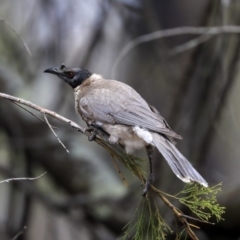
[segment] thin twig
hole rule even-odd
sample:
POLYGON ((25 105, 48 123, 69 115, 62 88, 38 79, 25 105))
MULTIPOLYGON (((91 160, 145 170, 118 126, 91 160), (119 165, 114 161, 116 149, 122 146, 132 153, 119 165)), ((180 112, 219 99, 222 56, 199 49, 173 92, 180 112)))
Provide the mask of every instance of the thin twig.
POLYGON ((28 180, 32 181, 40 178, 46 174, 48 172, 44 172, 44 173, 37 177, 33 178, 28 178, 24 177, 18 178, 12 178, 0 181, 0 184, 5 182, 8 183, 11 181, 15 181, 28 180))
MULTIPOLYGON (((28 110, 28 109, 13 101, 10 101, 19 107, 23 109, 29 113, 42 122, 48 125, 47 122, 46 122, 42 119, 32 112, 28 110)), ((57 129, 57 127, 51 125, 51 126, 53 129, 57 129)))
POLYGON ((20 98, 14 97, 14 96, 3 93, 0 92, 0 98, 2 98, 16 102, 29 107, 36 110, 41 113, 43 114, 44 113, 61 121, 66 123, 71 126, 71 127, 84 134, 87 135, 85 132, 85 128, 82 127, 76 123, 54 112, 44 108, 32 103, 32 102, 20 98))
POLYGON ((111 75, 114 79, 116 76, 116 70, 119 64, 122 60, 132 49, 141 44, 144 43, 162 38, 180 35, 209 35, 230 34, 239 34, 240 32, 240 26, 228 25, 230 26, 226 26, 204 27, 190 27, 188 26, 169 29, 156 31, 155 32, 140 36, 129 42, 123 49, 115 61, 111 72, 111 75))
POLYGON ((189 223, 188 223, 190 227, 198 229, 199 229, 201 228, 193 224, 189 223))
POLYGON ((215 225, 215 223, 204 221, 200 219, 189 216, 188 215, 182 214, 183 217, 193 220, 204 223, 212 225, 215 225))
POLYGON ((7 26, 18 36, 22 43, 25 49, 31 58, 32 55, 31 52, 23 38, 21 36, 14 28, 10 23, 5 20, 1 18, 0 17, 0 21, 1 21, 7 26))
POLYGON ((115 167, 119 174, 123 182, 127 188, 129 188, 129 184, 128 183, 121 172, 120 169, 117 164, 115 158, 113 154, 111 154, 112 159, 115 167))
POLYGON ((56 133, 55 133, 48 120, 45 113, 43 113, 44 118, 49 127, 56 138, 66 151, 69 155, 69 151, 59 138, 56 133))
POLYGON ((23 226, 25 227, 10 240, 17 240, 18 237, 22 235, 27 228, 27 226, 23 226))
POLYGON ((176 208, 166 197, 162 195, 162 194, 158 189, 151 185, 151 188, 159 197, 173 212, 174 214, 177 218, 185 227, 186 231, 190 237, 194 240, 198 240, 197 236, 195 234, 192 230, 189 224, 185 218, 184 217, 181 211, 176 208))
POLYGON ((178 54, 186 51, 198 46, 199 45, 207 41, 214 36, 212 35, 202 35, 198 37, 190 40, 183 44, 177 46, 171 49, 169 53, 170 56, 174 56, 178 54))

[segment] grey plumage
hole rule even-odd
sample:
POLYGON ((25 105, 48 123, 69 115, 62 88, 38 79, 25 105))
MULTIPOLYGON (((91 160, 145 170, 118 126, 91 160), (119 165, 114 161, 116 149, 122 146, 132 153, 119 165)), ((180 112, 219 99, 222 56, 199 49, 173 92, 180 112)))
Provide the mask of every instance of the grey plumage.
POLYGON ((197 182, 206 187, 208 186, 207 182, 203 179, 201 175, 195 170, 191 164, 178 150, 169 140, 160 135, 154 134, 154 136, 153 140, 154 144, 162 155, 163 155, 165 159, 168 163, 172 170, 178 178, 185 182, 190 182, 192 181, 197 182))
POLYGON ((58 76, 72 86, 74 90, 75 100, 75 107, 76 111, 84 120, 89 126, 96 125, 105 131, 110 135, 109 141, 112 143, 119 143, 124 146, 127 153, 133 152, 134 150, 150 146, 156 147, 166 160, 172 170, 178 178, 185 182, 193 181, 207 187, 207 183, 182 154, 181 154, 170 140, 174 138, 181 139, 181 136, 175 133, 169 126, 165 120, 154 107, 150 106, 134 89, 124 83, 113 80, 107 80, 96 74, 92 74, 85 70, 74 68, 67 68, 63 65, 59 68, 51 68, 44 71, 54 74, 58 76))
POLYGON ((79 104, 80 111, 83 113, 86 118, 91 119, 105 123, 114 124, 121 124, 129 126, 133 126, 137 125, 152 131, 165 134, 169 136, 177 138, 182 138, 167 127, 162 117, 158 114, 154 113, 144 99, 133 89, 129 86, 123 83, 113 80, 106 80, 95 75, 96 76, 91 76, 93 80, 90 85, 85 86, 83 85, 78 87, 76 91, 77 96, 77 100, 80 99, 79 104))

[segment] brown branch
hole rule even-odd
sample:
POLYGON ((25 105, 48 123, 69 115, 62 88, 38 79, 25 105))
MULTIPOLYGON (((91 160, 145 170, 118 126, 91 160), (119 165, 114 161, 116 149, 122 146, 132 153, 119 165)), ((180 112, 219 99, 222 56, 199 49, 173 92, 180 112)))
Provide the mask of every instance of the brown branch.
POLYGON ((88 135, 85 133, 85 128, 82 127, 76 123, 54 112, 44 108, 32 103, 32 102, 24 100, 24 99, 19 98, 3 93, 0 92, 0 98, 2 98, 18 103, 29 107, 36 110, 37 111, 43 114, 45 114, 57 119, 63 122, 68 124, 69 125, 73 128, 80 132, 86 134, 84 135, 88 135))
MULTIPOLYGON (((69 125, 73 128, 82 133, 88 136, 88 132, 85 131, 85 129, 74 122, 54 112, 47 109, 41 107, 33 103, 20 98, 17 98, 8 94, 0 93, 0 98, 2 98, 27 106, 34 109, 38 111, 44 115, 48 115, 57 119, 69 125)), ((151 190, 153 190, 162 201, 172 210, 174 214, 180 222, 184 225, 187 232, 190 237, 194 240, 198 240, 198 239, 192 230, 189 223, 187 222, 186 217, 186 216, 182 214, 182 212, 175 207, 158 189, 151 185, 151 190)), ((110 153, 110 155, 114 154, 120 160, 124 163, 126 163, 121 155, 115 152, 108 145, 103 139, 95 138, 94 141, 96 142, 104 148, 110 153)), ((133 169, 131 165, 131 169, 140 180, 144 183, 147 181, 139 169, 133 169)), ((48 122, 46 118, 44 119, 48 122)))
POLYGON ((215 223, 204 221, 190 216, 183 214, 182 215, 183 217, 196 221, 203 223, 210 224, 211 225, 215 225, 215 223))
POLYGON ((180 210, 179 210, 164 196, 163 195, 158 189, 153 186, 151 186, 151 190, 153 190, 164 203, 172 210, 174 214, 180 222, 184 225, 187 232, 190 237, 194 240, 198 240, 197 236, 195 234, 192 230, 189 223, 187 221, 185 217, 180 210))

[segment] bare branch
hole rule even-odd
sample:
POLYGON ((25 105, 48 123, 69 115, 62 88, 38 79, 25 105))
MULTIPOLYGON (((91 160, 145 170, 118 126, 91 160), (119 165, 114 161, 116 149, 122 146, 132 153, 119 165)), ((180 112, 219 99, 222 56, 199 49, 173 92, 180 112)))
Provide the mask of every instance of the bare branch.
MULTIPOLYGON (((23 109, 32 115, 36 118, 40 120, 42 122, 48 125, 47 122, 46 122, 42 119, 32 112, 28 110, 28 109, 13 101, 11 102, 13 103, 19 107, 23 109)), ((51 126, 53 129, 57 129, 57 127, 51 125, 51 126)))
POLYGON ((3 93, 0 92, 0 98, 2 98, 18 103, 29 107, 36 110, 37 111, 43 114, 45 114, 55 118, 63 122, 68 124, 69 125, 73 128, 80 132, 86 134, 84 135, 88 135, 85 133, 85 128, 82 127, 76 123, 54 112, 47 109, 41 107, 37 105, 32 103, 32 102, 24 100, 24 99, 19 98, 3 93))
POLYGON ((27 228, 27 226, 23 226, 25 227, 10 240, 17 240, 17 238, 21 236, 27 228))
POLYGON ((47 118, 45 113, 43 113, 44 117, 45 120, 51 130, 56 138, 66 151, 69 155, 69 151, 62 142, 54 131, 49 122, 47 118))
POLYGON ((174 56, 175 55, 186 51, 196 47, 201 44, 207 41, 213 37, 212 35, 202 35, 185 43, 175 47, 170 50, 170 56, 174 56))
POLYGON ((23 38, 21 36, 14 28, 10 23, 5 20, 1 18, 0 17, 0 21, 1 21, 7 26, 18 36, 22 43, 25 49, 31 58, 32 55, 31 52, 23 38))
POLYGON ((24 177, 18 178, 12 178, 0 181, 0 184, 5 182, 8 183, 11 181, 16 181, 27 180, 32 181, 40 178, 46 174, 48 172, 44 172, 44 173, 37 177, 33 178, 28 178, 24 177))
POLYGON ((193 220, 204 223, 212 225, 215 225, 215 223, 204 221, 200 219, 189 216, 188 215, 182 214, 183 217, 193 220))
POLYGON ((112 77, 115 78, 116 72, 116 70, 119 64, 122 60, 132 49, 141 44, 144 43, 162 38, 180 35, 211 35, 228 34, 239 34, 240 32, 240 26, 236 26, 230 25, 229 26, 225 26, 205 27, 188 27, 188 26, 169 29, 156 31, 152 33, 140 36, 129 42, 123 49, 120 53, 115 62, 112 69, 111 74, 112 77))

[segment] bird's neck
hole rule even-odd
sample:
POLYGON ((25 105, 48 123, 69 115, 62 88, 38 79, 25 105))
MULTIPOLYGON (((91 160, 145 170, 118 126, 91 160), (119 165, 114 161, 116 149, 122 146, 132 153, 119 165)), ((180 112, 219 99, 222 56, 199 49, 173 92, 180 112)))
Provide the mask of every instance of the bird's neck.
POLYGON ((75 93, 80 91, 85 88, 88 87, 95 82, 101 79, 102 79, 101 75, 96 74, 92 74, 89 78, 85 80, 82 84, 74 88, 74 91, 75 93))

